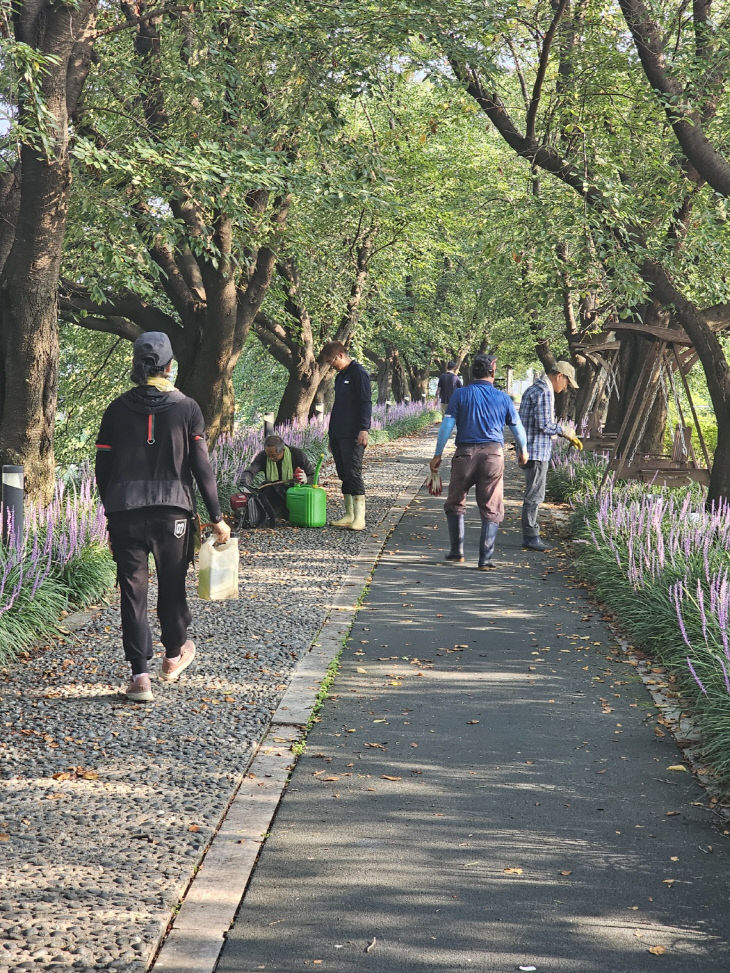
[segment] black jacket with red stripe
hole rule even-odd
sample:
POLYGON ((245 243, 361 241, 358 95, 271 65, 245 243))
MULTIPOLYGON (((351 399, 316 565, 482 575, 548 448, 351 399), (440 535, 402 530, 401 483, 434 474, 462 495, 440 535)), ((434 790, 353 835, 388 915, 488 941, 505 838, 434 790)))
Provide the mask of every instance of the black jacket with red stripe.
POLYGON ((208 454, 202 413, 197 403, 177 390, 162 392, 152 386, 146 385, 131 389, 113 401, 103 415, 97 439, 95 472, 98 491, 107 514, 153 506, 170 506, 194 512, 196 507, 193 481, 194 477, 213 522, 222 519, 215 479, 208 454))

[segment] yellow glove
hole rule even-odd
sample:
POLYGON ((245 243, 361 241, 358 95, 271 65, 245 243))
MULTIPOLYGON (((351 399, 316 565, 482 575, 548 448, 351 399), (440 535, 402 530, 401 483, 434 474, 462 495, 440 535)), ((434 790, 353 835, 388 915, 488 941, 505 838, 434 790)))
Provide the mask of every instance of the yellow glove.
POLYGON ((583 443, 578 437, 573 434, 565 432, 563 437, 572 444, 579 452, 583 450, 583 443))

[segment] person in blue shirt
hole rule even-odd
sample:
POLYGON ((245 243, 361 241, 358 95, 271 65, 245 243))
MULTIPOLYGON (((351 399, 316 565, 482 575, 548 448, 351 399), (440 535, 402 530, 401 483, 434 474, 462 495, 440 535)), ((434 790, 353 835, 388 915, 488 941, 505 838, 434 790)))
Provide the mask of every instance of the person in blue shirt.
POLYGON ((440 427, 434 457, 429 463, 433 473, 440 467, 443 450, 452 432, 456 427, 456 448, 451 465, 451 474, 447 498, 444 506, 450 535, 450 548, 446 561, 460 563, 464 561, 464 516, 468 490, 475 485, 476 498, 482 521, 479 546, 478 569, 485 570, 493 566, 493 557, 499 526, 504 517, 503 490, 504 456, 504 426, 508 425, 514 435, 520 466, 527 462, 526 438, 524 429, 510 397, 494 386, 496 356, 477 354, 472 365, 472 382, 468 387, 455 389, 440 427))

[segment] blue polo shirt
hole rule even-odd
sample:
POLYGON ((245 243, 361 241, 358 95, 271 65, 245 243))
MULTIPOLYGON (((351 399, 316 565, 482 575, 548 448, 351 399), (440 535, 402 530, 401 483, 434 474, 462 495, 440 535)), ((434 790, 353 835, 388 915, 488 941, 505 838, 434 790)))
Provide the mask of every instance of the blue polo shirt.
POLYGON ((505 425, 521 425, 512 399, 503 391, 494 387, 493 383, 486 381, 476 381, 466 387, 454 389, 445 415, 453 417, 456 422, 456 445, 493 442, 504 445, 504 436, 503 429, 505 425))

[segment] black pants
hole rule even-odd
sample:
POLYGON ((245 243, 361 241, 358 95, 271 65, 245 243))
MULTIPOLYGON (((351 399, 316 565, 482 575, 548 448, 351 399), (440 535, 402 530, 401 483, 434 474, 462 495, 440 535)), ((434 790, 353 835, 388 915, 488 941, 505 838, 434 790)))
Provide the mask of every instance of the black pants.
POLYGON ((342 482, 342 493, 354 496, 365 496, 365 487, 362 472, 363 459, 365 447, 357 443, 356 438, 336 438, 329 436, 329 445, 336 466, 337 474, 342 482))
POLYGON ((187 638, 187 630, 192 618, 186 600, 185 580, 189 561, 188 545, 192 522, 190 512, 170 507, 148 507, 107 516, 113 556, 116 563, 120 593, 122 634, 125 657, 131 664, 133 674, 146 673, 152 654, 152 638, 148 618, 149 553, 153 554, 158 576, 157 613, 161 628, 161 637, 167 656, 176 657, 187 638))
POLYGON ((268 503, 274 517, 279 518, 288 519, 288 511, 286 503, 286 496, 290 483, 262 488, 259 491, 259 497, 268 503))

